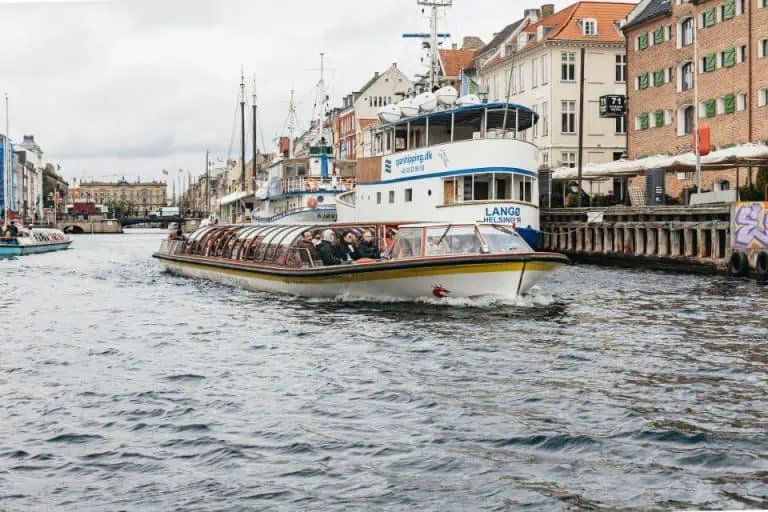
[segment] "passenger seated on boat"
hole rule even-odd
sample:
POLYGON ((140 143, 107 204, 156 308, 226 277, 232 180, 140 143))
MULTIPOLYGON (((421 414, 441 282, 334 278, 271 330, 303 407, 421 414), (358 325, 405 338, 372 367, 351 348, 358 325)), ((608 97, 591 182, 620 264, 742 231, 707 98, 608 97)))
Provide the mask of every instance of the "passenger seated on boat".
POLYGON ((359 259, 360 257, 357 250, 357 237, 353 232, 349 231, 343 234, 342 242, 340 245, 340 258, 343 261, 353 261, 359 259))
POLYGON ((316 249, 318 254, 324 265, 338 265, 342 263, 342 260, 338 257, 334 248, 334 243, 336 240, 336 236, 333 230, 324 230, 322 237, 322 240, 316 249))
POLYGON ((10 221, 9 225, 6 227, 5 236, 7 238, 14 238, 18 236, 19 230, 18 232, 18 228, 15 224, 15 221, 10 221))
POLYGON ((314 260, 318 259, 318 255, 315 246, 313 242, 313 236, 312 232, 308 230, 302 233, 302 238, 296 243, 296 247, 300 250, 300 256, 302 259, 307 258, 314 260))
POLYGON ((376 245, 371 231, 365 230, 362 235, 362 240, 357 247, 357 251, 359 258, 380 259, 381 255, 380 251, 376 245))

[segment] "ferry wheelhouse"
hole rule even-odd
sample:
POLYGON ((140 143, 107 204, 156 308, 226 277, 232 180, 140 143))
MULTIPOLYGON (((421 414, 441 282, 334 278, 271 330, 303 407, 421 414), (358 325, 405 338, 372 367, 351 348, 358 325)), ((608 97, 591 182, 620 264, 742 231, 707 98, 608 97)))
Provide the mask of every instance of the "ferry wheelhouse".
MULTIPOLYGON (((522 139, 522 133, 538 122, 538 115, 527 107, 510 103, 481 103, 475 98, 474 103, 399 119, 400 113, 393 112, 392 121, 372 130, 373 156, 358 160, 357 188, 337 197, 338 222, 478 222, 514 225, 520 234, 534 247, 539 246, 539 195, 537 149, 535 145, 522 139)), ((467 98, 459 98, 458 105, 467 98)))
POLYGON ((505 225, 464 223, 389 225, 368 223, 364 224, 300 225, 246 225, 212 226, 201 228, 184 240, 165 240, 155 256, 168 271, 184 276, 211 280, 259 291, 277 292, 310 297, 385 297, 402 299, 493 296, 512 297, 526 293, 548 273, 569 260, 561 254, 535 252, 516 231, 505 225), (332 229, 337 240, 350 232, 361 238, 364 231, 369 231, 382 253, 381 259, 363 259, 335 265, 325 265, 317 258, 321 250, 301 236, 308 232, 314 237, 327 234, 332 229))
POLYGON ((57 229, 36 228, 30 229, 22 228, 16 237, 0 237, 0 257, 9 257, 56 251, 66 249, 70 246, 72 242, 70 236, 57 229))

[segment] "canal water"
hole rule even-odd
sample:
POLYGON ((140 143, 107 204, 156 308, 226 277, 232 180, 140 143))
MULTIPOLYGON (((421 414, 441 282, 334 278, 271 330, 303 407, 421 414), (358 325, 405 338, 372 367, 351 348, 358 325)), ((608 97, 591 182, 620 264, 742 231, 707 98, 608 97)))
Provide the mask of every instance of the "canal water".
POLYGON ((525 300, 454 304, 305 300, 250 292, 164 274, 151 257, 162 236, 149 230, 118 236, 79 236, 70 251, 0 261, 0 397, 0 510, 441 510, 638 510, 768 508, 768 290, 751 281, 581 266, 563 268, 525 300))

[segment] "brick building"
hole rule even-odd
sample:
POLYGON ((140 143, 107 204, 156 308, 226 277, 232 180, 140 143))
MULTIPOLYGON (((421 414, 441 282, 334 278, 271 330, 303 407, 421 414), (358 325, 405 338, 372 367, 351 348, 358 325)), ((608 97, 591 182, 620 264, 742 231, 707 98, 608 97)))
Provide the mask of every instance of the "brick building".
POLYGON ((114 210, 118 207, 123 213, 128 214, 146 215, 158 208, 166 206, 166 183, 156 181, 146 182, 139 181, 131 183, 124 179, 114 182, 104 182, 98 181, 80 182, 79 187, 71 189, 67 196, 67 203, 72 204, 76 202, 92 202, 103 205, 108 205, 114 210))
MULTIPOLYGON (((693 151, 693 134, 697 120, 710 126, 713 149, 721 149, 750 142, 768 143, 768 0, 642 0, 630 14, 624 27, 627 44, 629 125, 628 152, 631 159, 661 154, 679 154, 693 151)), ((710 171, 702 173, 702 190, 723 190, 736 187, 736 169, 725 171, 710 171)), ((678 197, 684 188, 695 186, 694 172, 668 172, 666 182, 668 196, 678 197)), ((740 186, 752 180, 755 172, 744 168, 740 174, 740 186)))

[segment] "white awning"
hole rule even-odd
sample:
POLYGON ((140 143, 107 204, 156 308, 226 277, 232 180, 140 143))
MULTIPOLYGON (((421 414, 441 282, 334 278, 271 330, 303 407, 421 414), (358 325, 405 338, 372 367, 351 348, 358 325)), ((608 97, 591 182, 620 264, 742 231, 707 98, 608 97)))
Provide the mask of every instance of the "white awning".
POLYGON ((253 195, 251 192, 239 191, 241 192, 235 192, 223 197, 219 202, 222 206, 236 202, 253 195))
MULTIPOLYGON (((583 168, 582 177, 591 179, 604 178, 625 175, 639 175, 650 169, 691 170, 696 169, 696 158, 693 152, 673 156, 659 155, 636 160, 621 160, 612 162, 596 164, 588 164, 583 168)), ((715 170, 751 166, 762 166, 768 164, 768 146, 761 144, 744 144, 712 152, 706 156, 701 157, 702 170, 715 170)), ((576 168, 560 167, 553 171, 552 180, 577 179, 578 173, 576 168)))

